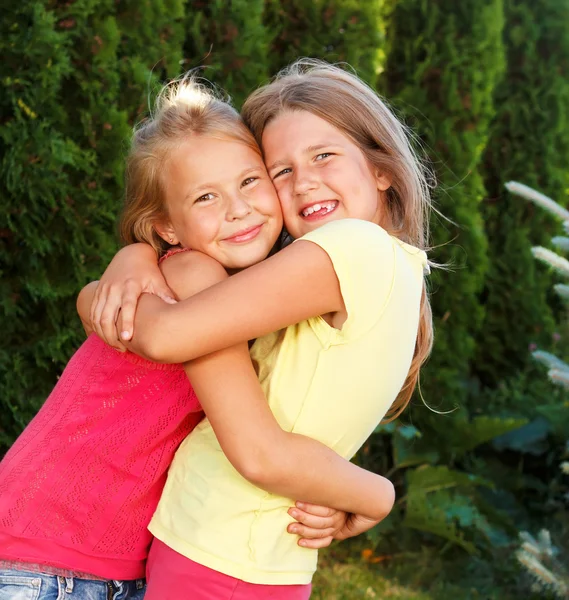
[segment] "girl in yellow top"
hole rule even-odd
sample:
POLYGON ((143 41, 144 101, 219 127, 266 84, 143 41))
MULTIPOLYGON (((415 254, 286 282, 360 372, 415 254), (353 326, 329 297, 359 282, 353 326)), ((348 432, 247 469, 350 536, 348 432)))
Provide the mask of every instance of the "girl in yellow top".
MULTIPOLYGON (((156 361, 184 362, 257 337, 251 353, 271 410, 284 431, 308 436, 326 444, 344 458, 351 458, 387 412, 396 415, 406 406, 432 342, 432 322, 423 273, 428 269, 425 248, 429 203, 427 182, 404 129, 378 96, 355 76, 328 64, 301 61, 276 77, 275 81, 254 93, 244 105, 244 117, 263 149, 266 166, 278 193, 287 230, 296 241, 271 258, 176 305, 166 305, 157 297, 145 296, 139 301, 131 350, 156 361)), ((309 598, 309 583, 316 566, 316 551, 298 546, 282 534, 290 521, 281 468, 292 460, 280 454, 276 468, 273 439, 267 439, 257 419, 253 429, 242 411, 222 412, 222 399, 181 446, 170 470, 167 484, 150 528, 156 537, 149 561, 147 598, 309 598), (245 481, 231 466, 239 452, 239 436, 256 436, 258 446, 245 481)), ((345 489, 362 474, 349 471, 334 485, 319 465, 301 497, 313 502, 353 511, 345 502, 345 489)), ((130 338, 130 302, 123 305, 122 339, 130 338)), ((346 524, 356 530, 362 525, 357 516, 346 524)), ((355 511, 370 516, 370 507, 360 506, 355 511)))

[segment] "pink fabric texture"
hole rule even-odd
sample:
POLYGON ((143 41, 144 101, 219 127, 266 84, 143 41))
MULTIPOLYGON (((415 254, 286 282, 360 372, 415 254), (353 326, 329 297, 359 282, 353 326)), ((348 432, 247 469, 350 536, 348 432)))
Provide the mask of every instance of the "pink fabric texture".
POLYGON ((54 389, 36 416, 16 441, 0 464, 0 559, 49 565, 53 567, 118 580, 136 579, 144 576, 145 562, 152 537, 147 528, 165 483, 167 470, 178 446, 203 416, 198 400, 181 366, 156 364, 129 353, 121 354, 92 334, 71 359, 54 389))
POLYGON ((189 248, 175 247, 166 252, 165 254, 161 256, 158 262, 158 264, 162 264, 162 262, 170 257, 180 253, 191 251, 189 248))
POLYGON ((183 600, 187 599, 198 600, 309 600, 311 592, 311 585, 264 585, 248 583, 216 571, 190 560, 167 546, 156 538, 152 544, 147 565, 147 578, 148 584, 144 600, 183 600))

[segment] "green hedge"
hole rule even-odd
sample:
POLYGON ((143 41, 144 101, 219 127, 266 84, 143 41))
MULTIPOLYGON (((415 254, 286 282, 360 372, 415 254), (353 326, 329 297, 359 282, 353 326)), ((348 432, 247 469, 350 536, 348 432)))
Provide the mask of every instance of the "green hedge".
POLYGON ((508 57, 508 66, 506 76, 496 92, 497 113, 491 127, 491 133, 484 155, 483 171, 487 192, 482 208, 493 260, 488 271, 482 298, 486 311, 486 319, 478 337, 478 346, 473 368, 485 386, 495 387, 502 379, 514 377, 520 369, 525 369, 531 359, 528 346, 533 343, 547 346, 555 326, 554 316, 547 302, 551 279, 545 268, 537 264, 530 251, 531 245, 545 244, 556 227, 554 220, 546 213, 505 191, 504 182, 518 180, 560 201, 566 196, 569 180, 569 4, 562 0, 537 0, 533 1, 505 0, 507 23, 504 36, 508 57))
POLYGON ((383 62, 383 35, 382 2, 377 0, 268 0, 265 20, 267 27, 273 34, 273 39, 270 49, 270 72, 274 73, 299 57, 321 58, 333 62, 345 62, 354 67, 362 78, 372 85, 376 83, 379 70, 383 62))
POLYGON ((469 362, 474 353, 474 340, 484 315, 478 297, 488 265, 487 244, 479 206, 485 192, 479 170, 480 156, 487 140, 489 123, 494 113, 493 94, 495 86, 503 72, 504 56, 501 36, 503 23, 502 0, 475 0, 432 2, 420 0, 398 0, 388 5, 387 62, 380 84, 381 89, 417 134, 431 160, 437 179, 436 206, 451 223, 435 216, 432 221, 432 259, 451 266, 452 272, 435 270, 430 278, 436 331, 435 350, 422 379, 422 390, 428 404, 444 408, 463 402, 466 396, 469 362))
POLYGON ((181 53, 181 5, 155 0, 144 3, 84 0, 58 5, 46 2, 18 2, 11 0, 0 26, 0 72, 4 88, 0 103, 0 183, 4 205, 0 217, 0 288, 2 343, 0 350, 0 448, 8 446, 42 403, 68 358, 83 338, 75 310, 75 296, 82 285, 97 277, 116 249, 115 222, 121 203, 124 155, 131 128, 129 121, 145 107, 150 71, 159 56, 169 56, 161 64, 162 71, 172 73, 172 63, 181 53))
POLYGON ((239 0, 228 2, 221 0, 188 3, 186 15, 185 68, 204 67, 203 76, 219 85, 230 93, 236 106, 240 107, 247 95, 256 87, 267 80, 269 76, 269 48, 271 36, 264 24, 265 4, 264 0, 239 0))

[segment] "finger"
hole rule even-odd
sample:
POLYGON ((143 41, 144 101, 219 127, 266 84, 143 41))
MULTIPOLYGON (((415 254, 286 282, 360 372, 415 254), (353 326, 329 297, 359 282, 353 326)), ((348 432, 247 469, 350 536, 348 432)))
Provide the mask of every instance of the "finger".
POLYGON ((177 304, 176 296, 172 290, 166 285, 162 285, 156 289, 155 294, 159 297, 164 301, 170 304, 177 304))
POLYGON ((103 338, 106 343, 114 347, 118 347, 117 341, 118 342, 116 330, 116 323, 120 308, 120 304, 113 295, 109 295, 109 296, 100 317, 102 332, 103 330, 103 338))
POLYGON ((318 516, 325 517, 329 517, 340 511, 338 511, 332 508, 314 504, 303 502, 296 502, 295 506, 305 512, 318 516))
POLYGON ((95 292, 93 300, 91 304, 89 317, 91 326, 96 329, 99 315, 100 317, 101 303, 101 297, 105 288, 103 284, 99 284, 95 292))
POLYGON ((334 539, 331 535, 329 537, 318 539, 301 539, 298 541, 298 545, 304 548, 321 549, 327 547, 331 544, 334 539))
POLYGON ((98 292, 92 306, 91 315, 91 325, 96 334, 100 339, 104 340, 104 335, 101 324, 101 314, 105 305, 107 290, 106 286, 100 285, 97 291, 98 292))
POLYGON ((95 289, 95 292, 91 304, 89 312, 89 323, 92 328, 93 326, 94 314, 95 308, 97 305, 100 295, 102 287, 99 283, 95 289))
POLYGON ((334 515, 325 517, 323 516, 316 516, 294 507, 288 510, 289 515, 297 521, 309 527, 317 529, 337 528, 343 524, 343 519, 338 520, 334 515))
POLYGON ((120 339, 127 341, 132 338, 134 327, 134 322, 138 300, 142 292, 139 286, 134 282, 129 282, 127 284, 121 300, 121 312, 122 322, 120 335, 120 339))
POLYGON ((306 539, 320 539, 328 537, 333 537, 336 532, 336 530, 332 528, 328 528, 324 529, 314 528, 303 525, 299 523, 292 523, 287 526, 288 533, 294 534, 306 539))

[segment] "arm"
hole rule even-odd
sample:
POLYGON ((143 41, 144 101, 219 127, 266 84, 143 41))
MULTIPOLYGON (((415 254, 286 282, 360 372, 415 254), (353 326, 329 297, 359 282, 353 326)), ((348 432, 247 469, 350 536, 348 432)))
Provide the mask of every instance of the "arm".
POLYGON ((185 366, 186 371, 215 432, 224 453, 236 469, 253 484, 270 492, 363 515, 372 520, 382 520, 390 511, 394 501, 394 488, 387 479, 357 467, 321 443, 303 436, 283 431, 271 413, 251 363, 246 345, 242 344, 195 360, 185 366))
MULTIPOLYGON (((259 487, 271 492, 364 515, 374 521, 381 520, 390 512, 394 499, 393 485, 386 479, 351 464, 321 443, 306 437, 286 432, 281 429, 270 410, 252 365, 246 342, 197 359, 185 365, 186 371, 227 458, 244 477, 259 487)), ((228 277, 221 266, 210 258, 196 252, 192 252, 169 258, 162 267, 168 283, 180 298, 185 298, 197 290, 228 277)))
POLYGON ((150 245, 143 243, 136 243, 125 246, 117 253, 106 269, 97 287, 86 290, 91 302, 87 315, 90 327, 103 341, 119 350, 124 351, 125 347, 117 333, 116 324, 119 312, 128 322, 132 322, 139 297, 144 292, 156 295, 169 303, 175 303, 174 294, 168 287, 164 278, 158 266, 156 253, 150 245))
POLYGON ((82 289, 78 296, 76 305, 77 311, 87 336, 94 331, 91 326, 89 316, 91 303, 98 285, 98 280, 90 283, 82 289))
POLYGON ((317 245, 308 241, 298 241, 272 257, 176 305, 167 305, 157 298, 146 295, 139 301, 131 347, 137 353, 158 362, 184 362, 285 327, 313 316, 322 315, 342 310, 344 306, 339 284, 333 265, 327 253, 317 245), (180 336, 179 331, 192 331, 192 336, 180 336))

